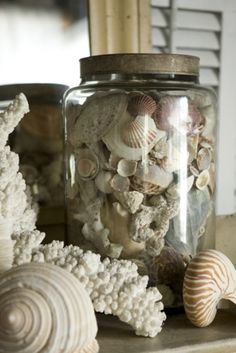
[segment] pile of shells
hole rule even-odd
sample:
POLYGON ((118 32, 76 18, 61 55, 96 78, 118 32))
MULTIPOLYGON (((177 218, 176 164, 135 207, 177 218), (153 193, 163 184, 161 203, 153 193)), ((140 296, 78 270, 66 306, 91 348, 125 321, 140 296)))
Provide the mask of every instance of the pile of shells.
MULTIPOLYGON (((114 90, 108 92, 99 92, 90 96, 81 106, 73 127, 70 126, 66 150, 69 177, 66 186, 68 216, 70 233, 69 241, 97 251, 103 256, 134 259, 153 272, 153 266, 158 258, 158 268, 161 268, 160 261, 165 258, 161 251, 168 251, 169 256, 174 252, 182 271, 191 257, 197 250, 200 238, 205 232, 206 226, 213 209, 212 202, 215 182, 214 171, 214 108, 209 100, 194 93, 188 95, 171 95, 164 92, 129 92, 114 90)), ((172 281, 176 281, 174 271, 169 271, 174 275, 168 274, 168 283, 162 283, 176 289, 172 281)), ((156 283, 160 283, 159 277, 156 283)))

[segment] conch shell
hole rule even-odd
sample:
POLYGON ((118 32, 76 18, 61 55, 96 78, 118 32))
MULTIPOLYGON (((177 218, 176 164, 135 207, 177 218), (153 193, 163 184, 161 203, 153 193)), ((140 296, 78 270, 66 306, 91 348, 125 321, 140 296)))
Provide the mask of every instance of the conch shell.
POLYGON ((214 250, 206 250, 200 252, 190 263, 186 271, 184 280, 183 291, 183 295, 185 311, 188 318, 195 326, 202 327, 210 325, 213 321, 217 312, 217 305, 221 299, 227 299, 236 304, 236 271, 230 260, 221 252, 214 250))
POLYGON ((67 353, 81 353, 83 352, 98 353, 98 345, 95 339, 97 331, 97 325, 92 303, 88 294, 78 280, 70 273, 56 266, 43 263, 30 263, 12 269, 4 273, 0 278, 0 350, 5 353, 56 353, 60 352, 67 353))

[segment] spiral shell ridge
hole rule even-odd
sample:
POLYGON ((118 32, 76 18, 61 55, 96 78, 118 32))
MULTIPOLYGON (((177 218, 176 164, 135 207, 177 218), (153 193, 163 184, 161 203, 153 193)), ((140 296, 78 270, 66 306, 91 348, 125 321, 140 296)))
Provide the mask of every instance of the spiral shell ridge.
MULTIPOLYGON (((0 278, 0 352, 9 353, 47 353, 45 352, 56 353, 62 351, 65 353, 77 353, 91 345, 95 338, 97 330, 97 326, 92 304, 90 299, 87 293, 79 281, 74 278, 70 273, 54 265, 31 263, 14 268, 9 271, 4 273, 0 278)), ((91 348, 96 348, 93 343, 90 350, 94 353, 99 351, 91 348)))
POLYGON ((183 289, 183 296, 186 315, 193 324, 199 327, 204 327, 210 325, 214 319, 217 311, 217 305, 221 299, 228 299, 236 303, 235 289, 236 283, 236 272, 233 265, 225 255, 218 251, 214 250, 206 250, 201 252, 190 262, 185 275, 183 289))

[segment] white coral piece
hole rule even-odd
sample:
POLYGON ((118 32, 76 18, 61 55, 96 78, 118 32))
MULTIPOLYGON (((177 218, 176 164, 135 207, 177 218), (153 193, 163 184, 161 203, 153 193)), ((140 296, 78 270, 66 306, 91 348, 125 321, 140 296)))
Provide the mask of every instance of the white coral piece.
POLYGON ((19 94, 7 108, 7 109, 0 113, 0 134, 1 138, 0 143, 0 150, 3 149, 7 142, 9 134, 11 133, 18 124, 25 114, 29 112, 29 106, 26 98, 24 94, 22 93, 20 94, 19 94))
POLYGON ((137 335, 154 337, 161 331, 163 322, 167 316, 162 312, 163 306, 161 299, 161 295, 157 288, 147 288, 148 280, 148 276, 140 276, 137 271, 137 266, 129 260, 110 260, 107 258, 101 262, 100 255, 95 254, 90 251, 85 252, 78 247, 70 245, 64 248, 62 242, 55 241, 50 244, 38 246, 39 237, 35 233, 34 244, 29 244, 29 240, 28 236, 22 236, 16 240, 15 251, 15 264, 17 265, 23 262, 43 262, 55 264, 69 271, 77 277, 84 286, 90 296, 96 311, 118 316, 120 320, 126 322, 134 328, 137 335), (28 251, 24 251, 27 246, 28 251))

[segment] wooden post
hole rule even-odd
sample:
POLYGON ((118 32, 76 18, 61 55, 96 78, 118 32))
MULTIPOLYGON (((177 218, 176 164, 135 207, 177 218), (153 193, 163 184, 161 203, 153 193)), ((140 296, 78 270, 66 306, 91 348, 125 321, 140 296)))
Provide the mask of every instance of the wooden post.
POLYGON ((93 55, 113 53, 128 53, 151 52, 151 34, 150 11, 150 0, 89 0, 90 26, 90 34, 91 54, 93 55))

